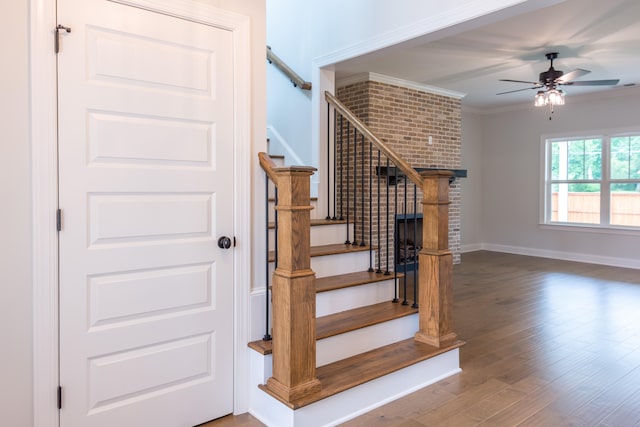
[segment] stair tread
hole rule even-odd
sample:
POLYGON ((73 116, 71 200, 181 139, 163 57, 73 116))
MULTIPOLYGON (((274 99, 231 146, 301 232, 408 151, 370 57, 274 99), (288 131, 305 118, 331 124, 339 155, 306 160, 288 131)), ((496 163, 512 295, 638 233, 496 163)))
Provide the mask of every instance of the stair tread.
MULTIPOLYGON (((357 272, 319 278, 316 279, 316 293, 318 293, 340 289, 355 286, 394 279, 394 274, 386 275, 379 273, 364 271, 360 272, 357 272)), ((404 273, 397 273, 398 278, 404 277, 404 273)))
MULTIPOLYGON (((386 302, 376 304, 345 311, 322 317, 316 319, 316 339, 318 340, 392 320, 417 313, 419 309, 413 308, 409 305, 403 305, 399 303, 386 302)), ((272 353, 272 341, 257 340, 249 343, 248 346, 259 353, 264 355, 272 353)))
POLYGON ((418 309, 410 306, 391 302, 384 302, 376 304, 353 309, 321 317, 316 319, 316 339, 318 340, 374 325, 399 318, 418 313, 418 309))
MULTIPOLYGON (((312 219, 310 224, 313 228, 314 226, 335 225, 346 224, 346 220, 337 220, 317 219, 312 219)), ((269 230, 270 229, 274 229, 275 228, 275 224, 272 220, 268 225, 269 230)))
MULTIPOLYGON (((316 246, 312 246, 310 249, 310 256, 313 257, 348 253, 368 251, 370 248, 368 245, 362 246, 347 244, 341 243, 343 244, 335 244, 316 246)), ((273 262, 275 258, 275 251, 269 251, 269 262, 273 262)), ((372 249, 376 249, 373 246, 372 249)))
POLYGON ((367 382, 410 366, 462 346, 464 342, 457 340, 438 348, 416 341, 412 338, 404 340, 357 355, 317 368, 316 375, 321 384, 321 388, 318 392, 291 402, 283 401, 273 394, 263 385, 259 387, 292 409, 296 409, 316 402, 367 382))

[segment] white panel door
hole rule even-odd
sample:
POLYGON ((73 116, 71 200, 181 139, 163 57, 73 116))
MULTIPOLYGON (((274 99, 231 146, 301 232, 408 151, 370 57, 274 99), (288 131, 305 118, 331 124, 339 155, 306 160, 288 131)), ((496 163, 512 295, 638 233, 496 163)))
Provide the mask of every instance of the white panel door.
POLYGON ((63 388, 63 405, 60 413, 61 427, 193 426, 233 411, 233 249, 218 248, 218 237, 233 234, 233 40, 229 31, 104 0, 58 0, 58 22, 73 30, 60 36, 59 71, 59 194, 63 228, 60 235, 60 381, 63 388))

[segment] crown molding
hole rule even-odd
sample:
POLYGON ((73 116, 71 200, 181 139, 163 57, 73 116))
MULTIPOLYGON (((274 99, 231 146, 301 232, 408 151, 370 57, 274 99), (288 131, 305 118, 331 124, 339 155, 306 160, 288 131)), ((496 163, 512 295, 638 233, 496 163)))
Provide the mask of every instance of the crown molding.
POLYGON ((369 72, 370 73, 360 73, 341 79, 336 80, 336 88, 338 88, 357 83, 371 81, 419 91, 432 94, 444 96, 456 99, 460 99, 465 98, 466 94, 432 86, 426 85, 411 81, 369 72))

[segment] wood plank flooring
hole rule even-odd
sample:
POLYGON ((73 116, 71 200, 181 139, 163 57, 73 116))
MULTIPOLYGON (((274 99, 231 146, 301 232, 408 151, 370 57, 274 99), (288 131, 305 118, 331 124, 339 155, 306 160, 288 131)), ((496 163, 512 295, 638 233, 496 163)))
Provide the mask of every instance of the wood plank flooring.
MULTIPOLYGON (((463 263, 454 267, 454 329, 467 344, 460 349, 463 372, 345 423, 346 427, 505 426, 640 426, 640 271, 556 260, 480 251, 463 255, 463 263)), ((237 417, 229 416, 204 425, 208 427, 255 427, 264 425, 248 415, 237 417)))

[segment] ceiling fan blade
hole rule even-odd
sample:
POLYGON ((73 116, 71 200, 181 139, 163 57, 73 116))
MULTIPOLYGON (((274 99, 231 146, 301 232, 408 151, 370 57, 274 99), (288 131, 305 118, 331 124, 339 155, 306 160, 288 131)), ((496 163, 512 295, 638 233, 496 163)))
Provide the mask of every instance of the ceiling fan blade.
POLYGON ((539 89, 541 86, 538 85, 533 87, 527 88, 514 90, 505 92, 498 93, 495 95, 499 95, 511 93, 523 91, 534 89, 539 89))
POLYGON ((541 86, 539 82, 535 82, 516 80, 505 79, 501 79, 498 81, 513 82, 520 83, 524 83, 528 84, 537 85, 538 87, 542 87, 541 86))
POLYGON ((614 86, 618 84, 619 79, 611 79, 609 80, 598 80, 582 81, 568 82, 564 83, 560 83, 561 85, 582 86, 614 86))
POLYGON ((591 72, 592 71, 581 69, 576 69, 574 70, 564 74, 560 77, 557 80, 557 82, 562 84, 563 83, 565 84, 570 81, 585 75, 591 72))

